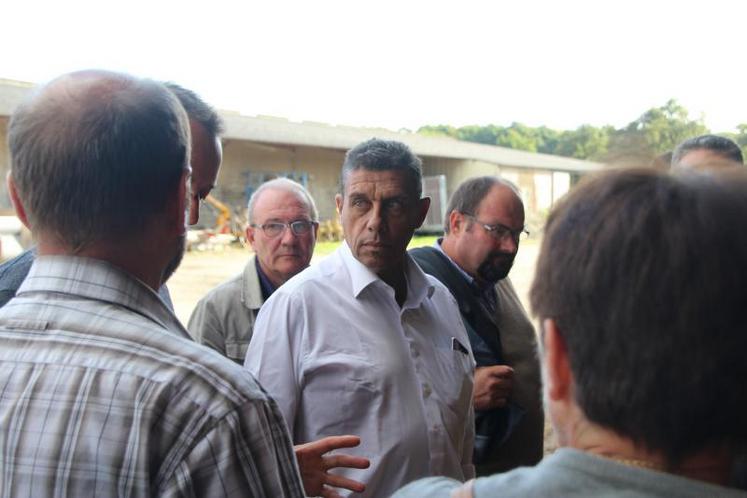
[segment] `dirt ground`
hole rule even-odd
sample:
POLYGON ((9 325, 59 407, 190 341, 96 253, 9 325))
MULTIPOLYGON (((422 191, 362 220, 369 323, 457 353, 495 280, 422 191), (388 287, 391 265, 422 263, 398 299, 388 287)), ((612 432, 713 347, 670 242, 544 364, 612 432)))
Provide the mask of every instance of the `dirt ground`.
MULTIPOLYGON (((185 326, 194 307, 201 297, 214 287, 241 272, 251 251, 244 248, 229 247, 219 251, 191 251, 186 253, 181 265, 168 283, 177 316, 185 326)), ((527 297, 533 276, 539 247, 539 241, 530 239, 523 242, 518 253, 510 276, 526 309, 529 309, 527 297)), ((556 446, 550 425, 546 422, 545 437, 545 453, 552 452, 556 446)), ((323 256, 315 254, 312 264, 323 256)))
MULTIPOLYGON (((175 308, 176 314, 185 326, 193 309, 200 298, 217 285, 240 273, 243 269, 251 250, 235 247, 228 247, 222 250, 202 251, 191 251, 186 253, 179 268, 169 281, 168 285, 175 308)), ((538 241, 530 240, 523 242, 510 275, 520 297, 528 309, 527 297, 534 271, 535 263, 539 246, 538 241)), ((323 256, 315 254, 312 264, 323 256)))

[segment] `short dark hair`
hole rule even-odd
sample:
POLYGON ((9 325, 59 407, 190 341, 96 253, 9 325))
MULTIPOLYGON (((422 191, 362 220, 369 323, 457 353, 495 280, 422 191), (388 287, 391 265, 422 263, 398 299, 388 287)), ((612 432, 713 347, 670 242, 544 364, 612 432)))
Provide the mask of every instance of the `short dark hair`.
POLYGON ((85 71, 62 76, 37 92, 17 108, 11 118, 8 132, 13 179, 33 230, 52 232, 74 250, 79 250, 95 241, 114 240, 139 234, 156 213, 162 212, 171 194, 176 195, 179 183, 188 165, 189 149, 189 126, 186 114, 175 96, 159 83, 102 71, 85 71))
POLYGON ((444 221, 444 233, 450 233, 449 216, 453 211, 471 215, 475 215, 479 205, 494 186, 501 185, 509 188, 520 198, 518 190, 512 183, 495 176, 481 176, 466 180, 460 184, 450 198, 446 211, 447 215, 444 221))
POLYGON ((215 109, 201 99, 196 93, 177 84, 172 82, 166 82, 165 85, 179 100, 189 117, 202 125, 210 136, 215 137, 219 137, 224 131, 224 125, 222 120, 215 109))
POLYGON ((410 149, 407 145, 402 142, 373 138, 350 149, 346 154, 341 173, 340 188, 344 196, 347 177, 351 171, 362 169, 373 171, 400 171, 405 173, 409 181, 413 196, 419 199, 422 194, 422 162, 410 149))
POLYGON ((688 139, 679 144, 673 151, 670 164, 674 167, 678 166, 682 158, 691 151, 698 150, 708 150, 740 164, 744 163, 742 152, 738 144, 731 140, 722 136, 707 134, 688 139))
POLYGON ((747 272, 747 230, 742 230, 747 214, 747 178, 741 170, 729 175, 689 174, 675 177, 663 172, 646 169, 611 172, 582 180, 550 214, 530 295, 533 310, 540 319, 553 318, 566 345, 575 383, 575 399, 588 419, 665 456, 672 468, 684 458, 715 444, 742 446, 747 442, 747 424, 743 423, 747 405, 747 362, 744 357, 747 346, 747 295, 744 291, 747 272))

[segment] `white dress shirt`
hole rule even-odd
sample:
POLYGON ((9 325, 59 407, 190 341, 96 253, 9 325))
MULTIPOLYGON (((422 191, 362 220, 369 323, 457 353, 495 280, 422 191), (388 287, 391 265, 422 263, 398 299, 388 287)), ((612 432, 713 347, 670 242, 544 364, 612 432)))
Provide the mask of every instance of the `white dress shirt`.
POLYGON ((361 447, 344 451, 371 459, 370 469, 339 471, 343 475, 363 482, 368 486, 363 496, 381 497, 388 496, 403 485, 419 477, 443 475, 462 480, 473 477, 472 454, 473 441, 472 378, 474 363, 456 302, 445 286, 426 274, 407 256, 407 297, 402 307, 397 304, 393 289, 353 257, 348 245, 343 243, 337 251, 316 265, 305 270, 280 287, 263 306, 258 316, 245 364, 279 405, 297 444, 332 435, 351 434, 361 436, 361 447))

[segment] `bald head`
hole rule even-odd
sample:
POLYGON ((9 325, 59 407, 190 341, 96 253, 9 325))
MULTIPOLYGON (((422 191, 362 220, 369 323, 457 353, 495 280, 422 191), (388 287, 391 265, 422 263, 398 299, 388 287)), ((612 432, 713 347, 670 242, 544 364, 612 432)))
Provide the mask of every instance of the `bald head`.
POLYGON ((462 183, 453 194, 448 207, 448 216, 445 222, 445 235, 441 245, 442 249, 460 268, 480 282, 486 284, 494 283, 506 277, 511 269, 519 247, 520 236, 524 230, 524 211, 523 204, 516 188, 509 182, 493 176, 484 176, 470 179, 462 183))
POLYGON ((294 194, 306 207, 310 216, 311 221, 318 221, 318 212, 314 201, 307 189, 300 184, 287 178, 277 178, 263 183, 252 195, 248 204, 247 216, 250 223, 256 223, 255 210, 256 212, 256 206, 265 191, 275 190, 294 194))
POLYGON ((61 76, 37 91, 17 109, 11 118, 8 135, 11 155, 11 177, 32 232, 53 234, 56 238, 72 248, 80 248, 98 240, 113 240, 138 234, 154 215, 165 208, 170 192, 176 194, 180 179, 188 166, 189 150, 189 125, 187 117, 177 98, 161 84, 117 73, 101 71, 82 71, 61 76))
POLYGON ((482 176, 469 179, 460 184, 450 199, 447 208, 447 217, 444 224, 444 230, 447 235, 450 231, 448 214, 454 211, 461 213, 475 215, 479 205, 492 190, 500 191, 510 202, 515 210, 521 209, 522 224, 523 222, 523 203, 517 188, 510 182, 495 176, 482 176))

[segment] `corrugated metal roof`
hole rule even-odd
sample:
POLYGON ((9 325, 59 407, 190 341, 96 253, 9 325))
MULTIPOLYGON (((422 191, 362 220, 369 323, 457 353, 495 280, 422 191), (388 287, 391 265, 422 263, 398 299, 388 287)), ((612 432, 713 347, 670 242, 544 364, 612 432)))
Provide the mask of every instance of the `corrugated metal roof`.
MULTIPOLYGON (((587 172, 602 168, 604 164, 570 158, 522 151, 501 147, 461 141, 447 137, 433 137, 407 132, 398 132, 382 129, 335 126, 313 122, 294 122, 281 118, 262 116, 257 117, 243 116, 231 111, 219 111, 226 124, 225 138, 276 144, 308 146, 346 150, 371 137, 397 140, 407 143, 417 155, 424 156, 483 161, 506 167, 541 169, 572 172, 587 172)), ((30 83, 0 79, 0 115, 9 116, 34 85, 30 83)))
POLYGON ((447 137, 434 137, 406 132, 397 132, 381 129, 335 126, 309 122, 292 122, 282 118, 241 116, 236 114, 224 113, 223 117, 226 124, 225 138, 256 141, 274 144, 293 144, 346 150, 365 140, 374 137, 398 140, 408 144, 417 155, 425 156, 477 160, 510 167, 555 170, 574 172, 586 172, 602 168, 604 164, 558 156, 521 151, 508 148, 461 141, 447 137))

